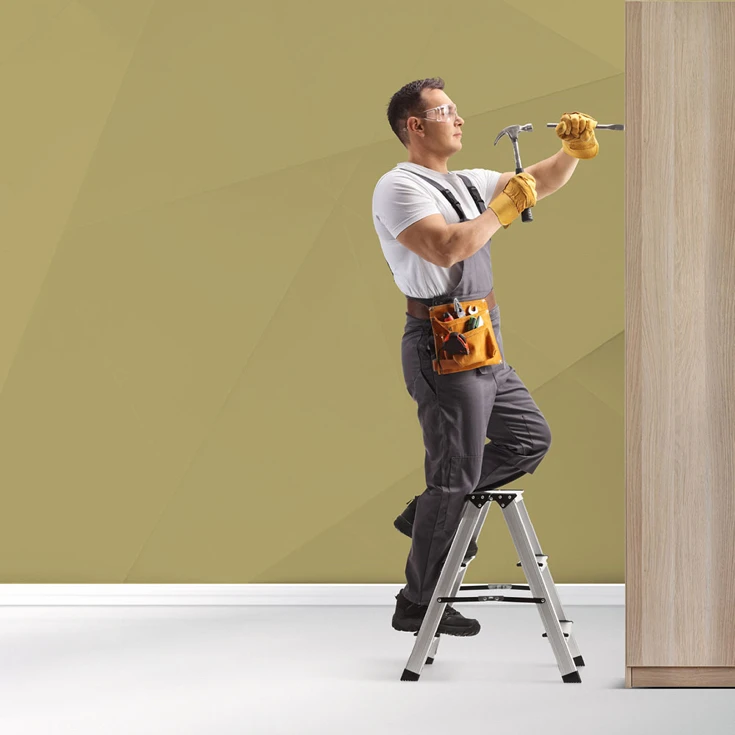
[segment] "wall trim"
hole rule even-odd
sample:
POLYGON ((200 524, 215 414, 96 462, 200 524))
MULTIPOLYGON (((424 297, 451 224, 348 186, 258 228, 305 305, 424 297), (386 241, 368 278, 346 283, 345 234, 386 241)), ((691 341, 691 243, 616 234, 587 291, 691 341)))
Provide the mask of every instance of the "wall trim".
MULTIPOLYGON (((135 584, 131 583, 109 584, 0 584, 0 606, 17 605, 78 605, 268 605, 277 606, 300 605, 374 606, 395 606, 395 597, 404 584, 135 584)), ((562 605, 625 605, 625 584, 556 584, 562 605)), ((530 596, 530 593, 498 590, 486 593, 530 596)), ((528 603, 489 603, 487 604, 518 605, 528 603)), ((468 592, 460 594, 477 595, 483 592, 468 592)), ((467 603, 473 606, 481 603, 467 603)))

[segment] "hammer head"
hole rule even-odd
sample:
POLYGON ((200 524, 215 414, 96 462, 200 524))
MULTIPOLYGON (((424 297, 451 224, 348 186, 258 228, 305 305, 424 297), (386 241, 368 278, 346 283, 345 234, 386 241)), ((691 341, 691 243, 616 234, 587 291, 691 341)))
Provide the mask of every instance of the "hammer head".
POLYGON ((524 131, 533 131, 533 127, 531 123, 523 125, 512 125, 507 127, 500 131, 494 142, 494 146, 502 136, 506 134, 513 141, 517 141, 519 132, 524 131))

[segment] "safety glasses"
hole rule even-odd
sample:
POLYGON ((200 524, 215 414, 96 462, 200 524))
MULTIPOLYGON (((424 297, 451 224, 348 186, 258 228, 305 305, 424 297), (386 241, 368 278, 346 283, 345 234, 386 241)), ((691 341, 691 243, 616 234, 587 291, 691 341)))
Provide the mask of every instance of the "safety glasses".
POLYGON ((454 122, 457 115, 457 107, 453 104, 444 104, 437 107, 426 110, 422 116, 417 116, 419 117, 440 122, 454 122))

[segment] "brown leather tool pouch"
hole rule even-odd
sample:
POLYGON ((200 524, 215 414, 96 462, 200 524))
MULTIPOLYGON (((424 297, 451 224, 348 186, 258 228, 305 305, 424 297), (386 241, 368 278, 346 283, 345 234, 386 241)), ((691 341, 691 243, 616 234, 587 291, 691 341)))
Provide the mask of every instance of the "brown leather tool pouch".
POLYGON ((486 365, 500 364, 503 360, 495 336, 486 300, 480 299, 460 303, 466 315, 449 321, 441 321, 441 317, 447 312, 454 314, 454 304, 450 303, 429 307, 429 314, 434 338, 435 356, 433 360, 433 368, 436 373, 443 374, 465 371, 486 365), (469 354, 457 354, 449 355, 442 348, 445 337, 451 332, 460 332, 467 342, 469 354), (472 316, 468 313, 469 307, 477 305, 477 313, 473 315, 482 317, 483 325, 465 332, 466 324, 472 316))

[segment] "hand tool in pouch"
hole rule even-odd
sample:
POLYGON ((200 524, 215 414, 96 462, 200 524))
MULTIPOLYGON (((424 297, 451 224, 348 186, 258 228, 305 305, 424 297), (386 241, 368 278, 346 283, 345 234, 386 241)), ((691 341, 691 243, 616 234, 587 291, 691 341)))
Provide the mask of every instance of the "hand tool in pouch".
POLYGON ((466 355, 470 352, 469 347, 466 340, 462 334, 458 332, 450 332, 444 339, 442 345, 442 349, 449 355, 461 354, 466 355))
MULTIPOLYGON (((502 136, 507 134, 512 142, 514 152, 516 169, 515 174, 523 173, 524 170, 521 164, 518 145, 518 133, 524 131, 533 131, 533 127, 531 123, 523 125, 512 125, 502 129, 494 141, 494 146, 502 136)), ((533 219, 531 208, 526 208, 522 213, 521 217, 523 222, 531 222, 533 219)))
POLYGON ((478 328, 484 324, 482 317, 478 315, 478 308, 475 304, 468 307, 467 313, 473 317, 472 319, 468 320, 467 326, 469 331, 473 329, 478 328))

